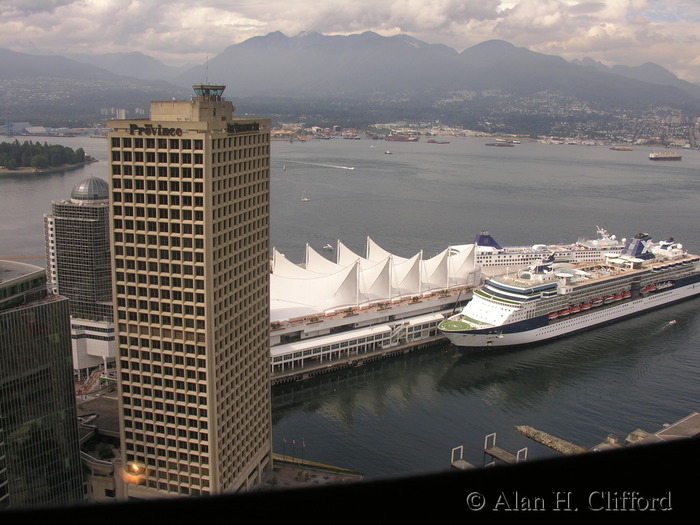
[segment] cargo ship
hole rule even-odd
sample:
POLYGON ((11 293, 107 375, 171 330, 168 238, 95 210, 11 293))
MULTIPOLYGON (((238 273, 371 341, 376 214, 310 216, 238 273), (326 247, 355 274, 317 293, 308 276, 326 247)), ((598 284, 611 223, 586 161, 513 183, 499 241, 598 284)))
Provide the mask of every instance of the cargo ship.
POLYGON ((456 347, 475 348, 516 346, 542 342, 619 320, 679 301, 700 295, 700 257, 688 254, 683 247, 672 239, 654 243, 649 234, 641 233, 628 241, 620 254, 607 254, 598 261, 579 264, 555 263, 551 257, 527 268, 490 278, 474 292, 472 300, 457 314, 449 317, 439 324, 438 328, 456 347))
POLYGON ((412 134, 392 134, 385 135, 385 141, 400 142, 419 142, 419 136, 412 134))
POLYGON ((679 161, 682 159, 682 155, 677 153, 667 152, 653 152, 649 154, 649 160, 658 160, 675 161, 679 161))

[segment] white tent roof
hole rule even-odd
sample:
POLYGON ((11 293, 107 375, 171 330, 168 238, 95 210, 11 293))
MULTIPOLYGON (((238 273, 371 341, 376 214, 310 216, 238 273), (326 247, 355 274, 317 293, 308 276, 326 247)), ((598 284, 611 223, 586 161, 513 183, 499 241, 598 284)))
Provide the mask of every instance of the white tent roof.
POLYGON ((362 257, 338 241, 335 263, 306 245, 306 263, 302 266, 293 263, 276 250, 273 251, 271 282, 271 316, 273 321, 315 314, 373 303, 384 302, 461 286, 478 284, 479 273, 475 260, 474 246, 464 247, 459 253, 448 248, 430 259, 423 259, 422 251, 409 258, 400 257, 386 251, 368 237, 367 242, 367 257, 362 257))

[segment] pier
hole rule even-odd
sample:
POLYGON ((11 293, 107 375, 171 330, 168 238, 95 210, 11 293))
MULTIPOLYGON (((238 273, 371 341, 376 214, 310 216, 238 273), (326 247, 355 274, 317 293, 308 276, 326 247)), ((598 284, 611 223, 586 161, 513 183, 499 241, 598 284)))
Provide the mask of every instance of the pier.
POLYGON ((279 371, 273 371, 271 380, 273 386, 286 383, 309 379, 319 375, 348 368, 359 367, 369 363, 384 359, 395 357, 445 344, 449 341, 443 336, 433 336, 419 341, 409 342, 398 345, 365 352, 365 353, 348 356, 341 359, 322 362, 313 362, 296 368, 279 371))
MULTIPOLYGON (((700 413, 694 412, 674 423, 663 425, 662 429, 653 433, 640 429, 632 431, 623 442, 617 436, 609 435, 606 440, 589 449, 554 436, 529 426, 515 426, 518 432, 538 443, 567 456, 616 449, 621 449, 627 446, 635 446, 660 443, 682 439, 700 437, 700 413)), ((493 466, 496 460, 509 464, 518 463, 527 459, 527 448, 521 449, 514 454, 496 446, 496 434, 492 433, 485 437, 483 453, 494 460, 484 466, 493 466)), ((463 446, 452 448, 451 467, 456 470, 468 470, 476 467, 463 458, 463 446)))

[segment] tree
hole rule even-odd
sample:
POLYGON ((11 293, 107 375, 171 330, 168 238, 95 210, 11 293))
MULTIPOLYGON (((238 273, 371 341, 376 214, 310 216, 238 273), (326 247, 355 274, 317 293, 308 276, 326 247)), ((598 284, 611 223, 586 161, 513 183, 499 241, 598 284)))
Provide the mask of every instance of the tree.
POLYGON ((41 155, 36 155, 32 157, 30 162, 30 166, 37 169, 46 169, 49 165, 49 160, 47 156, 43 154, 39 154, 41 155))

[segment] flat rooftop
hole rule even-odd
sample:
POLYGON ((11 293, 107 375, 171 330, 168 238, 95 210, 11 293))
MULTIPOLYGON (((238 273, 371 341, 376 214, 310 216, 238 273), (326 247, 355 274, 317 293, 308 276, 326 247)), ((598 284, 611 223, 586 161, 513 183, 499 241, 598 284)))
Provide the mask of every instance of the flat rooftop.
POLYGON ((13 283, 27 278, 35 274, 45 274, 45 269, 37 266, 15 261, 3 260, 0 259, 0 287, 3 287, 13 283))

